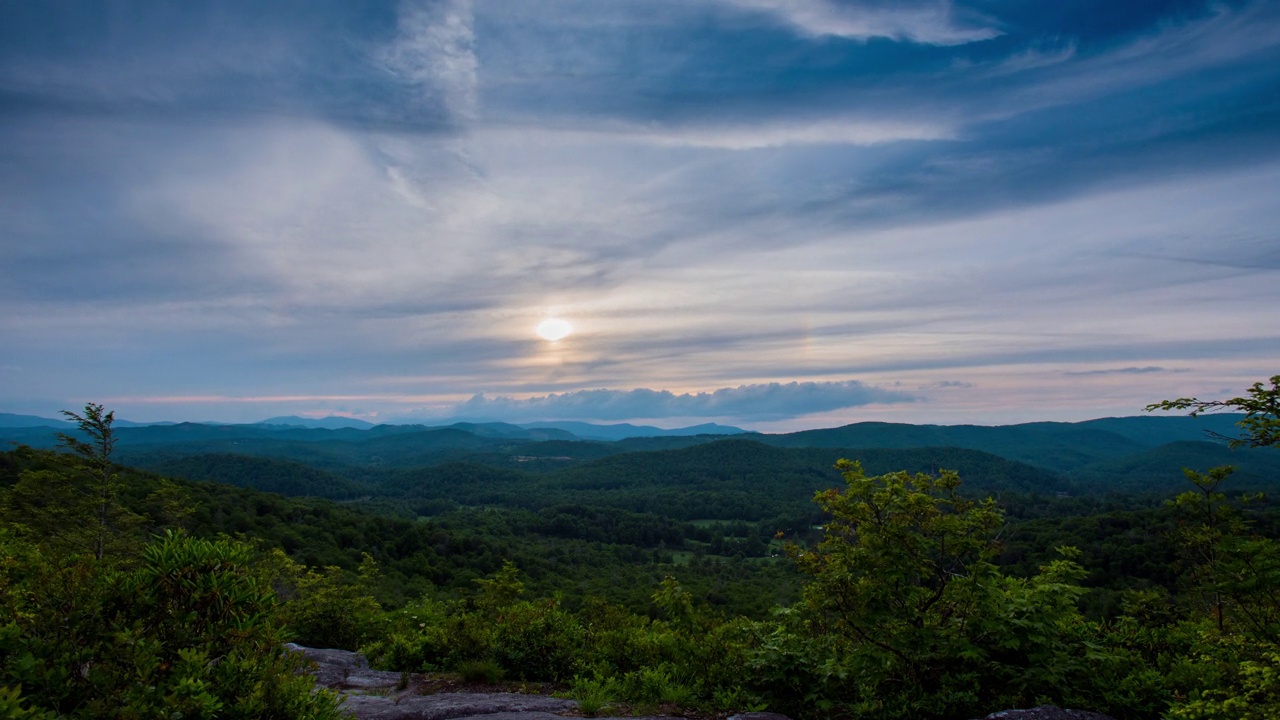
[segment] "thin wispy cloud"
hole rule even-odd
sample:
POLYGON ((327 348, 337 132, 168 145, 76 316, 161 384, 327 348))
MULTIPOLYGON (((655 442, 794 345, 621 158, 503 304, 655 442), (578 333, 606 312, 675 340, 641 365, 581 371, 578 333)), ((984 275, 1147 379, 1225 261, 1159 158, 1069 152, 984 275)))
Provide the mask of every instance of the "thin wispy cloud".
POLYGON ((412 86, 425 102, 432 103, 442 98, 444 106, 456 117, 463 120, 473 119, 478 109, 478 62, 474 50, 474 36, 471 0, 407 0, 400 6, 396 38, 375 54, 382 66, 398 80, 412 86))
POLYGON ((843 2, 839 0, 719 0, 739 8, 769 13, 802 33, 816 37, 831 36, 860 40, 886 38, 940 45, 957 45, 994 38, 1001 34, 995 27, 961 24, 956 16, 953 3, 946 0, 927 0, 923 2, 843 2))
POLYGON ((440 417, 457 407, 516 417, 714 417, 786 425, 882 418, 957 421, 1126 414, 1168 395, 1204 395, 1273 374, 1280 343, 1271 308, 1280 306, 1276 188, 1280 180, 1280 11, 1274 3, 1145 2, 1107 11, 1072 1, 1050 13, 1032 4, 857 0, 550 0, 534 4, 476 0, 287 4, 194 1, 150 10, 112 0, 69 14, 45 3, 0 3, 0 369, 0 410, 40 414, 110 396, 137 419, 240 419, 332 409, 384 416, 424 406, 440 417), (556 344, 539 340, 533 328, 549 316, 569 319, 576 332, 556 344))
POLYGON ((666 131, 643 131, 632 135, 639 139, 662 145, 733 150, 749 150, 801 145, 848 145, 867 146, 902 141, 923 141, 953 139, 956 130, 943 124, 910 120, 870 122, 853 118, 844 119, 836 118, 817 121, 798 120, 757 125, 728 125, 682 129, 676 128, 666 131))
POLYGON ((1123 375, 1142 375, 1154 373, 1175 372, 1159 366, 1145 366, 1143 367, 1129 367, 1100 369, 1081 371, 1066 371, 1064 375, 1077 376, 1123 375))

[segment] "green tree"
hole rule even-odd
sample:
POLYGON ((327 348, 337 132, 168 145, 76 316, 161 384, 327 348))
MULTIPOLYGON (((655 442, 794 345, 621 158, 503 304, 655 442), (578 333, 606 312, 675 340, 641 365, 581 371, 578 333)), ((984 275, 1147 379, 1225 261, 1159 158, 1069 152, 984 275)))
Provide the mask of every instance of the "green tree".
POLYGON ((972 501, 959 495, 960 478, 950 470, 934 475, 897 472, 868 478, 858 463, 840 462, 848 488, 821 492, 814 498, 830 516, 822 542, 812 549, 790 548, 801 570, 812 576, 803 593, 811 632, 830 639, 847 688, 854 689, 844 699, 853 713, 888 717, 953 717, 997 709, 994 705, 1063 697, 1074 683, 1085 681, 1084 651, 1067 631, 1081 620, 1074 603, 1083 591, 1076 584, 1084 572, 1069 558, 1050 563, 1041 575, 1025 580, 1005 578, 994 564, 1003 516, 992 500, 972 501))
POLYGON ((1274 375, 1269 379, 1270 387, 1259 381, 1246 391, 1246 395, 1222 400, 1202 400, 1192 397, 1187 397, 1161 401, 1147 406, 1145 410, 1149 412, 1160 410, 1191 410, 1190 415, 1194 417, 1202 413, 1228 410, 1246 413, 1246 417, 1237 424, 1247 434, 1241 438, 1228 438, 1232 447, 1274 447, 1280 445, 1280 375, 1274 375))
MULTIPOLYGON (((1220 489, 1233 470, 1231 466, 1220 466, 1203 473, 1184 468, 1184 473, 1196 489, 1179 495, 1172 503, 1188 520, 1179 533, 1180 544, 1192 570, 1191 577, 1194 592, 1207 599, 1219 634, 1243 631, 1253 638, 1273 645, 1280 640, 1280 547, 1272 540, 1256 536, 1237 508, 1220 489)), ((1245 433, 1244 437, 1229 439, 1232 447, 1280 447, 1280 375, 1271 376, 1269 388, 1261 382, 1255 383, 1244 396, 1221 400, 1202 401, 1196 398, 1181 398, 1148 405, 1147 410, 1191 409, 1191 415, 1222 409, 1231 409, 1244 412, 1246 416, 1238 424, 1245 433)), ((1240 500, 1246 504, 1251 498, 1246 496, 1240 500)))
POLYGON ((22 472, 18 482, 8 491, 3 514, 12 522, 24 526, 43 542, 63 552, 91 554, 100 562, 109 554, 123 554, 139 546, 133 533, 143 524, 143 518, 120 503, 121 481, 110 458, 117 440, 113 429, 114 413, 105 411, 102 405, 90 403, 85 406, 83 415, 63 410, 63 415, 75 421, 82 437, 61 433, 58 437, 63 448, 69 451, 70 460, 59 468, 22 472))
MULTIPOLYGON (((1276 693, 1280 640, 1280 543, 1257 535, 1238 507, 1220 489, 1233 470, 1225 465, 1204 473, 1183 469, 1196 489, 1180 494, 1171 504, 1184 518, 1177 538, 1189 568, 1187 598, 1209 611, 1209 617, 1194 617, 1183 624, 1195 639, 1185 661, 1187 681, 1170 710, 1171 718, 1209 720, 1268 718, 1280 716, 1280 693, 1276 693)), ((1179 398, 1149 405, 1146 410, 1191 410, 1191 416, 1222 409, 1243 412, 1246 417, 1238 423, 1245 436, 1227 439, 1232 447, 1280 447, 1280 375, 1270 377, 1270 387, 1258 381, 1242 396, 1221 400, 1179 398)))
POLYGON ((383 609, 372 594, 380 576, 380 569, 372 557, 365 553, 356 577, 352 578, 338 566, 327 566, 320 570, 302 567, 278 550, 267 558, 272 579, 288 600, 283 608, 283 616, 295 641, 311 647, 357 650, 363 644, 379 637, 386 632, 383 609))

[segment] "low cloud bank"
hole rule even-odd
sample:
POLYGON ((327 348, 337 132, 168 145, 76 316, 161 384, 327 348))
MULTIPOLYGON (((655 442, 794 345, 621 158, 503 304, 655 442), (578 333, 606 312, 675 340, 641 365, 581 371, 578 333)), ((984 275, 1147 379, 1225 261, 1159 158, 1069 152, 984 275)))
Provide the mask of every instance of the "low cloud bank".
POLYGON ((800 382, 745 385, 701 393, 676 394, 665 390, 637 389, 627 391, 604 389, 585 390, 520 399, 503 396, 493 397, 477 394, 454 410, 455 417, 517 421, 568 420, 619 420, 666 418, 737 418, 761 420, 776 420, 868 404, 913 402, 916 398, 906 393, 869 386, 857 381, 800 382))
POLYGON ((1081 371, 1068 371, 1063 374, 1070 376, 1122 375, 1129 374, 1146 374, 1168 372, 1165 368, 1158 366, 1145 366, 1143 367, 1132 367, 1116 368, 1081 371))

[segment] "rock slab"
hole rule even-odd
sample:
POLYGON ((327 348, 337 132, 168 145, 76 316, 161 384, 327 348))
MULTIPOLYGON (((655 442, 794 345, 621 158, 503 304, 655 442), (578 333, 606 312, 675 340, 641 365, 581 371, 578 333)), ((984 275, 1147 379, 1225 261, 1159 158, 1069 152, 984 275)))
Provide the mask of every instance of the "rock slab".
MULTIPOLYGON (((366 658, 359 653, 334 649, 314 649, 288 643, 287 650, 301 653, 312 662, 317 685, 340 692, 344 699, 343 710, 355 720, 565 720, 565 713, 576 714, 579 705, 573 700, 534 694, 498 692, 446 692, 424 695, 417 692, 422 686, 420 676, 371 669, 366 658)), ((766 713, 750 713, 738 716, 738 720, 789 720, 784 717, 766 713)), ((595 720, 685 720, 681 718, 650 717, 646 718, 599 718, 595 720)))
POLYGON ((1002 711, 990 714, 983 720, 1114 720, 1114 718, 1103 714, 1086 711, 1065 709, 1047 705, 1028 709, 1019 709, 1002 711))
POLYGON ((555 713, 575 710, 578 705, 572 700, 514 693, 443 693, 436 695, 401 695, 391 696, 369 695, 348 695, 342 708, 360 720, 453 720, 477 718, 488 720, 561 720, 561 716, 555 713))

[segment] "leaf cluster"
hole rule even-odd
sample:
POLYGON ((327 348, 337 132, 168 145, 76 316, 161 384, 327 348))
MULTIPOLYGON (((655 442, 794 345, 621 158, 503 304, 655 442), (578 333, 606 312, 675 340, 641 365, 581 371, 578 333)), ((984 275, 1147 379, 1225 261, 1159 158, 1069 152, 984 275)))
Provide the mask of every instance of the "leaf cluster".
POLYGON ((170 532, 146 547, 135 568, 117 569, 88 558, 47 557, 40 550, 9 535, 0 535, 0 548, 7 559, 0 572, 0 646, 0 704, 7 704, 19 717, 52 714, 62 718, 291 718, 335 720, 339 717, 337 699, 329 693, 313 693, 313 680, 298 673, 301 657, 280 652, 285 636, 274 597, 252 570, 250 547, 224 541, 206 541, 170 532))
POLYGON ((1245 437, 1227 438, 1232 447, 1271 447, 1280 446, 1280 375, 1274 375, 1269 380, 1269 386, 1261 382, 1254 383, 1243 396, 1220 400, 1202 400, 1192 397, 1184 397, 1152 404, 1145 407, 1148 412, 1159 410, 1191 410, 1190 415, 1196 416, 1202 413, 1229 410, 1245 413, 1245 417, 1236 424, 1245 432, 1245 437))

